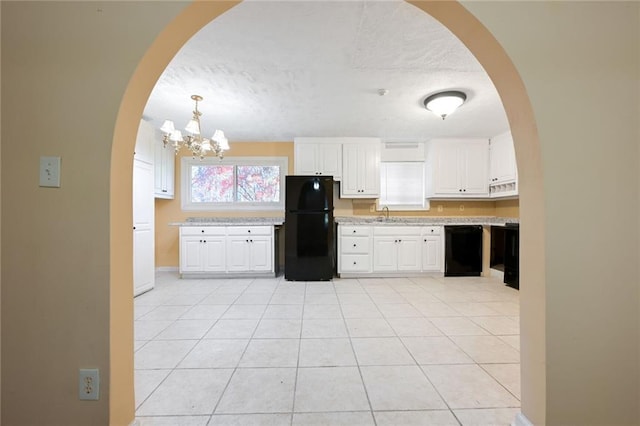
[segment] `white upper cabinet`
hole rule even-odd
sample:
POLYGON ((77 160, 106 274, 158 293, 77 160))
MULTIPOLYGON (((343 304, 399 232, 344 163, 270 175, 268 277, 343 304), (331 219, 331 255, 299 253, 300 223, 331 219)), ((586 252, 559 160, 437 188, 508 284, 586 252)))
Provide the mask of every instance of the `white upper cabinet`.
POLYGON ((155 150, 154 163, 155 174, 154 181, 154 188, 155 198, 173 199, 175 191, 175 150, 170 146, 165 147, 160 138, 159 138, 154 141, 154 152, 155 150))
POLYGON ((336 138, 294 138, 294 171, 296 175, 318 175, 333 176, 334 180, 341 180, 342 176, 342 143, 336 138))
POLYGON ((491 139, 490 144, 490 193, 492 198, 512 196, 517 196, 518 192, 517 187, 517 168, 514 147, 511 132, 506 132, 491 139))
POLYGON ((438 139, 429 141, 427 158, 428 170, 428 186, 427 197, 432 198, 479 198, 488 197, 489 193, 488 177, 489 167, 489 141, 485 139, 438 139))
POLYGON ((344 198, 377 198, 380 194, 380 166, 381 144, 379 138, 345 138, 345 143, 343 143, 343 176, 340 188, 340 196, 344 198))
POLYGON ((143 161, 150 164, 154 164, 154 143, 156 135, 155 130, 151 123, 143 120, 140 120, 134 152, 134 158, 137 160, 143 161))

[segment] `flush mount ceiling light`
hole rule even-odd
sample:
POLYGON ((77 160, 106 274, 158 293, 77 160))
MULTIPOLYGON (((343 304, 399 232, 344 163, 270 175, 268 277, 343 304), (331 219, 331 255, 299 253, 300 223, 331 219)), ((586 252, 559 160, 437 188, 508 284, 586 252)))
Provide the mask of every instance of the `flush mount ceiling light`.
POLYGON ((197 95, 192 95, 191 99, 195 101, 195 107, 192 118, 185 127, 185 131, 189 134, 183 136, 181 131, 175 129, 174 124, 171 120, 166 120, 160 130, 164 133, 163 138, 164 146, 171 145, 175 150, 177 154, 180 149, 184 147, 191 151, 194 157, 198 156, 202 159, 210 152, 222 160, 224 152, 229 149, 228 141, 222 130, 216 129, 211 139, 201 137, 201 130, 200 117, 202 114, 198 109, 198 102, 202 101, 204 97, 197 95))
POLYGON ((466 93, 459 91, 445 91, 429 95, 424 101, 425 108, 440 117, 444 120, 446 116, 453 112, 465 102, 466 98, 466 93))

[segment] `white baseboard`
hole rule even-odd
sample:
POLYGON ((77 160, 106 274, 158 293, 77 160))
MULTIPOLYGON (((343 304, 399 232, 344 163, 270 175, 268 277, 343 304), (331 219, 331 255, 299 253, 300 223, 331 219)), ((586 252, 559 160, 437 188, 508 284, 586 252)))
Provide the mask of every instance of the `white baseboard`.
POLYGON ((534 426, 533 423, 528 420, 524 414, 520 412, 516 416, 514 420, 511 425, 512 426, 534 426))
POLYGON ((164 266, 160 267, 156 267, 156 272, 176 272, 180 269, 176 266, 164 266))

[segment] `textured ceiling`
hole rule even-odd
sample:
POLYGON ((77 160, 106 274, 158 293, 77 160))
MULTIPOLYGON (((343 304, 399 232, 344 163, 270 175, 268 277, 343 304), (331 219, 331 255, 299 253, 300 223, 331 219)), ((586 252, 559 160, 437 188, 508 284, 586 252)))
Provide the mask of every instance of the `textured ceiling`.
POLYGON ((159 127, 164 119, 172 119, 181 129, 191 117, 193 105, 189 95, 198 94, 205 98, 201 104, 203 133, 210 136, 216 128, 223 129, 230 141, 288 141, 298 136, 375 136, 387 141, 423 141, 435 137, 491 137, 508 129, 506 116, 498 95, 488 76, 473 56, 455 36, 433 18, 404 1, 248 1, 238 5, 204 27, 178 52, 157 83, 143 113, 159 127), (467 92, 467 102, 444 121, 424 109, 422 101, 436 91, 458 89, 467 92), (389 90, 385 97, 378 94, 380 88, 389 90))

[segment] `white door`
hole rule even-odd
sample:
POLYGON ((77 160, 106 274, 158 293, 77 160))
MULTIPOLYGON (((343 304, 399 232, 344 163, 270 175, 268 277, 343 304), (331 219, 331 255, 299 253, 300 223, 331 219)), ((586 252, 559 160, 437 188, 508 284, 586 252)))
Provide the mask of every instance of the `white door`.
POLYGON ((187 272, 204 272, 203 257, 203 236, 182 236, 180 242, 180 273, 187 272))
POLYGON ((153 165, 144 161, 134 159, 133 182, 133 242, 134 288, 134 296, 153 288, 155 279, 154 226, 154 198, 153 194, 154 182, 153 165))
POLYGON ((440 236, 423 236, 422 257, 422 267, 423 271, 436 272, 441 271, 441 260, 440 247, 441 243, 440 236))
POLYGON ((227 237, 227 245, 226 243, 227 250, 226 254, 227 256, 226 263, 228 272, 244 272, 249 271, 250 265, 250 245, 248 237, 227 237))
POLYGON ((463 171, 463 182, 464 194, 469 194, 488 195, 489 190, 488 187, 488 171, 489 163, 488 154, 489 152, 488 141, 479 141, 465 144, 462 151, 463 171))
POLYGON ((358 167, 359 167, 358 156, 359 152, 357 144, 343 144, 343 160, 342 181, 340 185, 341 193, 343 195, 360 195, 360 188, 358 187, 359 181, 358 176, 359 172, 358 167))
POLYGON ((420 238, 417 236, 403 236, 398 238, 397 261, 397 269, 400 271, 408 271, 419 272, 421 269, 421 251, 420 238))
POLYGON ((380 172, 379 168, 380 160, 380 150, 379 145, 367 143, 359 144, 360 155, 359 170, 360 180, 361 178, 360 186, 364 194, 371 196, 378 196, 380 192, 380 172))
POLYGON ((295 147, 294 166, 296 175, 316 175, 318 172, 318 144, 296 143, 295 147))
POLYGON ((318 154, 321 166, 319 171, 324 175, 333 176, 334 180, 341 180, 342 172, 342 144, 338 143, 325 143, 318 145, 318 154))
POLYGON ((223 236, 202 236, 203 256, 203 270, 209 272, 225 272, 226 268, 226 238, 223 236))
POLYGON ((253 237, 250 241, 249 245, 251 264, 251 271, 261 272, 264 271, 268 272, 273 270, 272 251, 272 244, 273 246, 272 238, 268 237, 253 237))
POLYGON ((437 194, 460 194, 462 190, 459 178, 459 171, 458 148, 455 143, 449 143, 445 142, 439 142, 436 151, 436 156, 434 160, 434 192, 437 194))
POLYGON ((398 239, 393 237, 374 237, 374 247, 373 251, 374 255, 373 270, 375 272, 390 272, 397 271, 397 253, 398 239))

